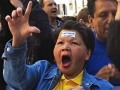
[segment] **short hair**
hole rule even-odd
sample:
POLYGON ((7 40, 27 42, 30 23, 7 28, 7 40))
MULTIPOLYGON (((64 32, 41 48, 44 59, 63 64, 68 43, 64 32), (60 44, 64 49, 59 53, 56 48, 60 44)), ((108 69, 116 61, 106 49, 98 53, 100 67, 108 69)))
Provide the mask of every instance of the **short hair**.
POLYGON ((72 16, 63 16, 62 19, 64 22, 68 20, 71 20, 76 21, 76 17, 72 16))
POLYGON ((91 30, 81 23, 77 21, 68 20, 68 22, 67 20, 64 24, 63 22, 63 25, 53 32, 53 39, 56 44, 56 42, 57 40, 60 32, 64 29, 67 30, 74 30, 80 33, 78 34, 83 37, 82 38, 84 42, 87 49, 91 49, 91 51, 92 53, 94 49, 95 41, 94 35, 92 31, 93 30, 91 30))
POLYGON ((44 0, 39 0, 39 3, 42 8, 44 7, 44 2, 43 4, 44 0))
POLYGON ((87 4, 88 10, 89 15, 92 17, 94 17, 95 6, 95 2, 98 0, 88 0, 87 4))
POLYGON ((77 16, 77 20, 78 22, 81 18, 84 22, 89 22, 88 19, 88 14, 89 16, 88 12, 88 8, 86 7, 84 7, 84 8, 80 10, 77 16))
MULTIPOLYGON (((95 2, 99 0, 88 0, 87 2, 88 12, 91 17, 94 17, 95 7, 95 2)), ((112 1, 116 1, 117 4, 117 1, 115 0, 109 0, 112 1)))

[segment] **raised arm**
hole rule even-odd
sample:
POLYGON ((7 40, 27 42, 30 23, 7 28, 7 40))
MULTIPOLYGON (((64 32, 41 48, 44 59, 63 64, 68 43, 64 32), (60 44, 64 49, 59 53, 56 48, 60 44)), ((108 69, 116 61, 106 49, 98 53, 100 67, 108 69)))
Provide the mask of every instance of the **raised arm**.
POLYGON ((3 75, 5 80, 10 86, 16 90, 34 90, 32 89, 36 87, 35 86, 37 81, 37 73, 38 73, 36 68, 34 67, 36 66, 27 66, 26 63, 26 43, 25 45, 28 35, 33 32, 35 33, 39 33, 41 31, 37 28, 32 26, 31 27, 28 23, 30 13, 31 11, 32 3, 31 0, 28 4, 27 8, 24 15, 22 14, 22 10, 21 8, 17 8, 17 9, 13 11, 11 17, 10 16, 6 16, 6 20, 7 20, 10 31, 12 33, 13 39, 11 43, 9 42, 6 44, 4 52, 2 56, 5 60, 4 59, 4 64, 3 75), (11 44, 12 42, 12 46, 11 44), (33 82, 34 80, 34 84, 33 82))
MULTIPOLYGON (((40 59, 48 60, 52 63, 54 63, 53 51, 54 45, 52 38, 51 33, 50 25, 48 17, 44 10, 41 8, 37 0, 32 0, 33 3, 31 12, 30 16, 29 23, 31 26, 34 26, 40 29, 41 33, 38 34, 34 33, 32 35, 32 40, 29 39, 29 40, 31 44, 29 44, 30 47, 28 49, 28 57, 31 57, 27 59, 29 60, 27 61, 32 61, 32 63, 31 64, 35 62, 40 59), (30 59, 33 58, 34 58, 34 60, 30 59), (34 52, 34 56, 33 54, 34 52), (32 44, 33 43, 35 44, 32 44)), ((10 0, 13 5, 17 7, 17 6, 21 6, 23 5, 23 10, 25 10, 27 6, 27 5, 30 0, 10 0), (22 5, 18 5, 18 4, 22 4, 22 5)))

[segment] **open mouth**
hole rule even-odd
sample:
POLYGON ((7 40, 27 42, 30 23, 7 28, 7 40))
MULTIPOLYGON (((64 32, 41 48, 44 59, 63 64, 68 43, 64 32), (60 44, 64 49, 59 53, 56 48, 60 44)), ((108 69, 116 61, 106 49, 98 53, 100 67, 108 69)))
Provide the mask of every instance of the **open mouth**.
POLYGON ((70 56, 66 55, 63 55, 62 58, 62 65, 63 67, 67 67, 70 66, 71 61, 70 56))
POLYGON ((54 11, 52 11, 50 12, 56 14, 58 12, 54 11))

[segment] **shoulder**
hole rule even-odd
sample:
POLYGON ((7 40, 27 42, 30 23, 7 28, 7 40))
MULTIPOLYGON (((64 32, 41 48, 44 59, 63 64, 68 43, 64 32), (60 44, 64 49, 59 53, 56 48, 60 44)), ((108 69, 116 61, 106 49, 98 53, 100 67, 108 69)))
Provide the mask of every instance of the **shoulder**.
POLYGON ((113 89, 113 85, 108 82, 107 80, 94 76, 94 77, 96 80, 97 84, 99 84, 101 88, 102 87, 103 87, 109 90, 110 88, 110 90, 113 89))
POLYGON ((33 67, 37 69, 38 72, 44 72, 42 71, 46 72, 51 71, 52 73, 52 71, 56 72, 60 70, 57 69, 59 68, 49 62, 47 61, 49 60, 40 60, 38 61, 34 64, 33 63, 33 67))
POLYGON ((45 68, 43 67, 48 68, 52 67, 52 64, 46 60, 40 60, 38 61, 34 64, 33 65, 38 68, 39 67, 45 68))
POLYGON ((89 88, 94 88, 92 90, 100 88, 98 89, 101 90, 114 90, 113 86, 107 81, 103 79, 89 74, 85 71, 83 78, 84 83, 82 84, 84 85, 88 85, 89 88))

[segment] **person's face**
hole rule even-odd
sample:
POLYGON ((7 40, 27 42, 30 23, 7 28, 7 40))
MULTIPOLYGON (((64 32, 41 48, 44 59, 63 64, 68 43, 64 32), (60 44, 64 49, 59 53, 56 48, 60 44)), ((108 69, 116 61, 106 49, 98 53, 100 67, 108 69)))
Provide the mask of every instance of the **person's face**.
POLYGON ((85 61, 87 61, 88 60, 90 56, 90 52, 92 51, 88 50, 87 49, 81 36, 77 31, 73 30, 70 31, 66 30, 62 30, 59 35, 56 43, 54 49, 54 55, 56 63, 61 72, 64 74, 67 79, 69 79, 73 78, 80 73, 83 69, 85 61), (72 36, 64 36, 63 32, 64 34, 65 32, 69 33, 71 32, 75 33, 75 37, 74 35, 72 36))
POLYGON ((96 37, 101 41, 102 41, 106 42, 108 31, 109 25, 111 20, 115 18, 116 11, 117 7, 117 3, 115 1, 107 0, 98 0, 95 2, 95 6, 94 17, 92 17, 90 16, 89 20, 91 24, 94 28, 96 31, 96 37))
POLYGON ((43 2, 44 6, 43 9, 48 15, 48 17, 57 17, 57 8, 56 4, 54 0, 44 0, 43 2))

